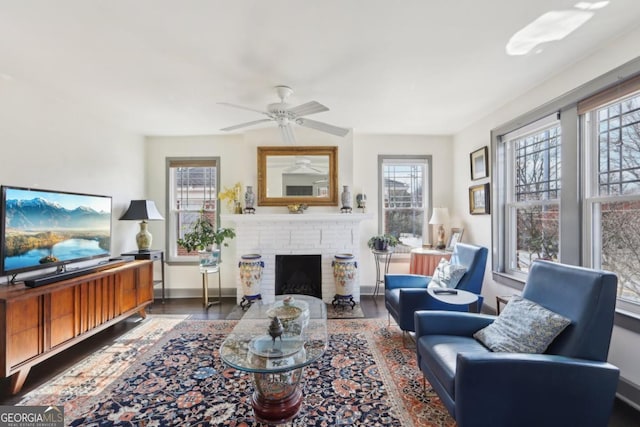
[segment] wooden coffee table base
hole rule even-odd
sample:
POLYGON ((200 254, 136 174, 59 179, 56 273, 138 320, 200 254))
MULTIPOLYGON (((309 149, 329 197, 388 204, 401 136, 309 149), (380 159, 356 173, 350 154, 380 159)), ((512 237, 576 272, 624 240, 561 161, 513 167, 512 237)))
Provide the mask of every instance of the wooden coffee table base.
POLYGON ((303 400, 302 390, 298 387, 293 394, 286 398, 277 400, 272 400, 266 399, 255 392, 252 397, 251 402, 253 408, 256 421, 268 424, 280 424, 285 423, 293 419, 298 413, 301 407, 303 400))
POLYGON ((300 381, 304 368, 300 368, 285 372, 273 374, 252 374, 255 390, 251 399, 251 404, 253 408, 256 421, 268 424, 279 424, 288 422, 297 415, 301 407, 303 400, 303 396, 300 381))

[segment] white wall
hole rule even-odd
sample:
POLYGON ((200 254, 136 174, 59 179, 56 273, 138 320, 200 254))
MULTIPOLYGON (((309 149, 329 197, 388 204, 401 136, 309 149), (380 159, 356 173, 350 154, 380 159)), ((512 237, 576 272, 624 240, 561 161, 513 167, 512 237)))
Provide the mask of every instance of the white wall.
MULTIPOLYGON (((375 268, 373 258, 366 244, 369 237, 377 232, 377 154, 429 154, 433 156, 434 170, 433 201, 439 206, 452 206, 452 170, 448 165, 452 163, 453 149, 452 139, 446 136, 348 135, 343 139, 315 131, 296 128, 298 145, 338 145, 338 165, 340 192, 343 185, 350 185, 353 197, 363 191, 368 197, 368 212, 374 213, 374 219, 362 221, 360 232, 362 237, 360 252, 359 269, 361 286, 373 287, 375 283, 375 268)), ((165 166, 167 157, 216 156, 221 157, 221 188, 231 186, 236 182, 257 187, 257 146, 281 146, 279 131, 275 126, 247 132, 241 135, 168 137, 148 137, 146 142, 148 195, 162 209, 166 209, 165 166)), ((198 270, 191 265, 169 265, 166 270, 169 286, 168 295, 199 295, 201 280, 198 270)), ((224 294, 234 293, 237 270, 233 262, 227 262, 222 270, 222 285, 224 294)), ((150 230, 164 247, 165 223, 150 223, 150 230)), ((286 207, 257 207, 257 215, 269 213, 286 213, 286 207)), ((235 251, 233 240, 228 248, 223 248, 222 259, 228 261, 235 251)), ((310 207, 310 212, 338 212, 340 207, 310 207)), ((393 265, 391 271, 408 272, 408 262, 393 265)))
MULTIPOLYGON (((147 167, 147 194, 164 213, 167 209, 166 190, 166 157, 220 157, 221 189, 232 186, 239 181, 243 186, 252 185, 257 189, 257 146, 282 146, 279 130, 275 127, 247 131, 243 134, 204 136, 160 137, 148 137, 146 143, 147 167)), ((341 138, 319 132, 296 128, 297 145, 338 146, 338 170, 341 184, 351 185, 352 167, 352 151, 351 134, 341 138)), ((201 295, 201 277, 198 269, 191 265, 174 265, 167 265, 165 273, 169 287, 166 293, 171 297, 201 295)), ((227 295, 235 295, 235 277, 237 273, 237 260, 232 261, 235 251, 235 243, 232 239, 228 247, 222 247, 223 268, 221 268, 223 293, 227 295)), ((165 223, 150 223, 150 230, 165 249, 165 223)), ((287 207, 257 207, 256 214, 275 213, 287 213, 287 207)), ((338 209, 331 207, 310 207, 314 211, 332 211, 338 209)), ((221 208, 224 213, 226 208, 223 202, 221 208)))
MULTIPOLYGON (((618 39, 614 40, 595 54, 586 58, 554 76, 545 83, 494 112, 482 120, 469 126, 464 130, 454 136, 455 152, 453 164, 454 170, 454 209, 461 216, 465 229, 465 241, 471 242, 491 248, 491 219, 489 215, 475 216, 468 213, 468 187, 488 180, 471 181, 469 173, 469 154, 477 148, 490 144, 490 130, 564 94, 597 77, 637 57, 640 40, 640 30, 636 30, 618 39)), ((608 361, 621 368, 621 376, 636 385, 640 385, 640 365, 629 355, 637 355, 640 351, 640 335, 615 327, 608 361)), ((489 259, 483 292, 487 304, 495 308, 495 295, 508 295, 514 293, 513 289, 497 283, 491 279, 491 259, 489 259)))
MULTIPOLYGON (((359 265, 360 282, 362 286, 375 286, 375 268, 373 256, 366 244, 370 236, 378 234, 378 155, 431 155, 433 168, 432 201, 434 206, 453 208, 453 170, 450 165, 453 161, 453 139, 447 136, 405 135, 360 135, 356 133, 354 137, 354 165, 353 169, 354 183, 352 191, 354 195, 362 192, 367 195, 367 211, 374 214, 374 219, 362 222, 360 232, 362 239, 360 251, 362 255, 359 265)), ((409 273, 408 259, 405 255, 405 262, 399 262, 400 256, 393 255, 389 273, 409 273)), ((452 222, 447 226, 457 226, 457 216, 452 214, 452 222)))
POLYGON ((39 88, 17 79, 0 78, 0 137, 1 151, 0 184, 56 190, 89 193, 112 196, 113 200, 112 240, 111 251, 115 256, 128 249, 135 249, 135 235, 139 227, 134 223, 117 221, 127 207, 130 199, 144 197, 144 146, 142 137, 115 127, 88 114, 68 101, 44 92, 39 88))

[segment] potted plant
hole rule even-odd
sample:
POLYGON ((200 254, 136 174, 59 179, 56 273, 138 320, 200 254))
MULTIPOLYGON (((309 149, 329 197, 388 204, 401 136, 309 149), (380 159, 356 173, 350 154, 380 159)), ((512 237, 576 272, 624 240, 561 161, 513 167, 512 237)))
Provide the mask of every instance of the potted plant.
POLYGON ((399 242, 397 238, 390 234, 383 234, 379 235, 372 236, 368 241, 368 247, 373 250, 386 251, 390 247, 395 247, 399 242))
POLYGON ((220 249, 220 245, 229 246, 225 240, 234 238, 236 236, 234 228, 222 228, 215 229, 210 219, 206 215, 206 211, 202 209, 198 218, 194 224, 192 230, 184 235, 183 237, 177 240, 178 244, 190 252, 197 250, 199 254, 201 267, 210 266, 216 266, 219 261, 220 249))

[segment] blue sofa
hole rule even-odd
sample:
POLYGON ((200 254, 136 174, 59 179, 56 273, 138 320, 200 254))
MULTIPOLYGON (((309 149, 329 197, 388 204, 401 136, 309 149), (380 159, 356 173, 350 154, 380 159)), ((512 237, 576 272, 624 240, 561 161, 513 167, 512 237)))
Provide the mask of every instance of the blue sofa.
MULTIPOLYGON (((468 310, 466 306, 447 304, 436 300, 427 293, 427 286, 431 280, 430 276, 410 274, 386 274, 385 279, 385 305, 389 314, 404 332, 415 331, 414 322, 414 313, 418 310, 451 310, 455 311, 468 310)), ((481 292, 485 270, 488 250, 486 248, 468 244, 458 243, 455 247, 450 260, 451 264, 465 265, 467 271, 457 284, 456 288, 472 292, 478 295, 478 312, 482 305, 481 292)))
POLYGON ((611 412, 620 370, 606 362, 613 324, 616 298, 617 277, 612 273, 559 264, 546 261, 535 261, 532 266, 521 296, 571 320, 570 325, 553 340, 544 354, 532 354, 492 352, 473 338, 473 334, 494 321, 496 316, 468 313, 421 311, 415 313, 417 356, 418 366, 460 427, 489 426, 493 427, 510 426, 606 426, 611 412))

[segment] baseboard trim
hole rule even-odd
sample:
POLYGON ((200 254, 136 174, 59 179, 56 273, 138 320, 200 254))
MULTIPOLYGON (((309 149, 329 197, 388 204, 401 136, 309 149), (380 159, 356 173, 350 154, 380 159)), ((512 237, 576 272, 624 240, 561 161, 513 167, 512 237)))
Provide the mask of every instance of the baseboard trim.
MULTIPOLYGON (((182 288, 178 289, 165 289, 165 299, 192 298, 203 298, 203 293, 202 288, 182 288)), ((222 297, 236 297, 236 288, 221 288, 222 297)), ((217 298, 217 288, 209 287, 209 298, 217 298)), ((156 301, 161 300, 161 291, 155 288, 154 293, 154 297, 156 301)))
MULTIPOLYGON (((165 288, 165 298, 169 299, 174 298, 202 298, 202 288, 189 288, 171 289, 165 288)), ((237 293, 236 288, 222 288, 222 297, 236 297, 237 293)), ((361 295, 374 295, 375 287, 365 286, 361 288, 361 295)), ((212 287, 209 288, 209 297, 217 297, 217 288, 212 287)), ((154 296, 156 300, 161 299, 161 289, 154 289, 154 296)), ((378 295, 384 295, 384 290, 380 287, 378 295)))

